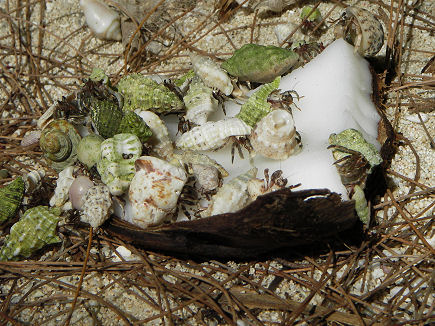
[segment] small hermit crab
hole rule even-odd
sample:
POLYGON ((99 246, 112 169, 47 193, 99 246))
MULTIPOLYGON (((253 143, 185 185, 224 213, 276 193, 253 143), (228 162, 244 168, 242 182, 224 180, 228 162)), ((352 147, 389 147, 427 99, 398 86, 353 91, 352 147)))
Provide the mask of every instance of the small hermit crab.
POLYGON ((370 11, 353 6, 350 6, 346 8, 334 31, 337 37, 343 37, 348 42, 354 45, 356 52, 363 56, 368 57, 374 56, 379 52, 383 45, 384 39, 384 34, 382 26, 380 22, 370 11))

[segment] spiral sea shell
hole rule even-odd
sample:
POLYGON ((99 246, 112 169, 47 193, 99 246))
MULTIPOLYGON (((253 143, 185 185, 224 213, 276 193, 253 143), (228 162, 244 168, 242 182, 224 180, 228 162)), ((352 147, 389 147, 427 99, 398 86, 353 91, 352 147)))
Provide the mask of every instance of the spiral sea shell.
POLYGON ((259 122, 251 134, 251 144, 255 152, 271 159, 282 160, 286 159, 291 155, 298 152, 301 147, 300 139, 296 131, 292 115, 287 110, 281 109, 276 109, 260 120, 259 122))
POLYGON ((0 224, 6 221, 10 218, 14 216, 16 212, 22 201, 24 195, 25 185, 22 177, 20 176, 16 178, 12 182, 5 186, 0 189, 0 224))
POLYGON ((383 45, 384 39, 384 34, 382 26, 380 22, 370 11, 354 6, 350 6, 346 8, 344 16, 344 22, 338 26, 337 37, 344 33, 344 39, 355 46, 355 50, 361 55, 366 57, 370 57, 375 55, 379 52, 383 45))
POLYGON ((187 180, 187 175, 183 169, 160 159, 149 156, 142 156, 135 162, 136 172, 131 182, 129 190, 129 197, 132 207, 132 215, 123 217, 129 222, 144 228, 164 222, 175 210, 178 198, 184 185, 187 180))
POLYGON ((66 167, 74 164, 77 158, 77 147, 81 138, 75 127, 65 120, 60 119, 51 121, 43 130, 40 139, 40 146, 47 160, 56 171, 61 171, 66 167))
POLYGON ((214 88, 219 90, 226 95, 230 95, 233 90, 233 86, 231 80, 226 71, 222 69, 219 65, 209 58, 191 53, 190 57, 193 67, 196 74, 208 87, 214 88))
POLYGON ((121 41, 121 35, 120 18, 117 12, 108 7, 107 5, 97 0, 81 0, 80 4, 84 12, 87 24, 91 30, 97 37, 101 39, 121 41))
POLYGON ((210 121, 202 125, 193 128, 179 137, 176 141, 176 147, 181 149, 200 150, 211 150, 216 149, 225 145, 229 137, 234 136, 242 136, 250 134, 252 128, 238 118, 235 117, 214 122, 210 121))
POLYGON ((0 251, 0 261, 11 260, 17 260, 19 256, 28 257, 34 253, 37 250, 48 244, 60 242, 61 240, 56 234, 56 228, 60 218, 60 209, 43 206, 37 206, 26 211, 19 221, 14 224, 11 228, 10 233, 6 238, 4 243, 0 251))
POLYGON ((256 92, 252 94, 246 102, 241 107, 240 111, 237 115, 237 117, 245 122, 248 126, 254 127, 257 123, 261 119, 271 112, 271 104, 267 102, 267 100, 270 94, 279 87, 280 81, 280 77, 277 77, 273 82, 265 84, 259 88, 256 92))

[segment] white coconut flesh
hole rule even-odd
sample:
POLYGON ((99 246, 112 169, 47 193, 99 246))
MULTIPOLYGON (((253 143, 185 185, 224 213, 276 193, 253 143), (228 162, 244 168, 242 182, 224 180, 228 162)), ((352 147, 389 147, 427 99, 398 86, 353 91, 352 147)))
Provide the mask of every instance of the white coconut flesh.
MULTIPOLYGON (((339 133, 345 129, 352 128, 361 131, 366 140, 373 144, 379 149, 380 145, 377 139, 377 128, 380 118, 371 100, 372 86, 372 78, 367 61, 358 54, 354 54, 354 48, 341 38, 330 44, 320 55, 304 66, 297 69, 281 79, 280 88, 282 92, 292 90, 297 92, 301 99, 294 98, 295 103, 299 109, 293 109, 293 115, 296 129, 301 136, 303 147, 301 151, 285 160, 277 161, 257 155, 251 162, 245 149, 245 159, 241 159, 235 150, 234 164, 231 160, 231 144, 217 151, 202 152, 214 159, 228 171, 230 176, 224 179, 224 183, 245 172, 254 165, 259 171, 257 177, 262 178, 264 169, 269 168, 269 175, 276 170, 283 170, 283 177, 288 178, 288 185, 302 184, 297 190, 326 188, 342 195, 342 200, 347 200, 348 196, 335 167, 331 151, 327 148, 329 144, 328 139, 331 133, 339 133)), ((224 106, 228 117, 235 116, 240 110, 240 106, 233 102, 227 101, 224 106)), ((174 118, 169 118, 167 122, 170 133, 175 137, 177 124, 174 118)), ((213 122, 225 118, 223 112, 216 112, 210 118, 213 122)))

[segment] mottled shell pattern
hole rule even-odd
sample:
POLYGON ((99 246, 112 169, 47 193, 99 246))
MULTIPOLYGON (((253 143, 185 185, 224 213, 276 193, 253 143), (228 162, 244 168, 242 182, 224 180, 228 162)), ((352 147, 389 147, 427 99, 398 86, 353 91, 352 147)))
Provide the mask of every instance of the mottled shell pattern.
POLYGON ((200 150, 211 150, 219 148, 226 144, 230 136, 242 136, 249 135, 252 128, 240 119, 235 117, 213 122, 208 122, 200 126, 195 127, 180 136, 176 141, 176 147, 181 149, 200 150))
POLYGON ((384 34, 382 25, 378 19, 369 11, 355 6, 350 6, 346 8, 344 16, 344 36, 347 41, 355 46, 355 50, 362 56, 369 57, 376 55, 382 47, 384 42, 384 34))
POLYGON ((53 195, 50 199, 50 203, 49 201, 50 206, 54 206, 59 207, 63 206, 67 201, 69 197, 69 190, 71 186, 75 179, 73 175, 75 168, 74 166, 69 166, 60 172, 58 178, 56 182, 56 187, 53 195))
POLYGON ((112 195, 122 195, 127 190, 135 172, 134 164, 136 159, 139 158, 142 152, 142 144, 136 135, 125 133, 127 134, 118 134, 111 138, 105 140, 101 145, 101 158, 97 165, 97 169, 101 177, 102 182, 107 185, 112 195))
POLYGON ((147 143, 152 146, 151 150, 153 154, 157 156, 166 160, 170 160, 173 154, 174 147, 172 141, 169 136, 167 128, 165 124, 158 115, 150 111, 146 111, 136 110, 135 113, 137 114, 144 120, 151 130, 152 134, 150 138, 147 143))
POLYGON ((254 44, 245 44, 239 49, 235 51, 232 57, 223 62, 221 66, 231 75, 239 78, 239 80, 263 83, 268 83, 273 81, 278 76, 280 76, 291 70, 292 67, 298 64, 299 60, 299 55, 293 51, 273 46, 265 46, 254 44))
POLYGON ((176 207, 178 199, 183 187, 187 180, 187 175, 183 169, 160 159, 149 156, 143 156, 136 160, 136 173, 131 182, 129 190, 129 198, 132 208, 132 216, 126 218, 128 222, 139 226, 145 228, 149 226, 159 224, 170 218, 176 207))
POLYGON ((247 124, 252 127, 256 125, 258 121, 264 117, 272 111, 271 104, 267 100, 270 94, 278 88, 280 83, 280 77, 278 77, 272 82, 264 85, 253 94, 249 98, 241 107, 240 111, 237 115, 238 118, 242 120, 247 124))
POLYGON ((196 125, 201 125, 207 122, 208 118, 210 114, 218 109, 218 101, 214 98, 212 89, 204 84, 198 77, 194 77, 191 82, 188 90, 186 94, 183 98, 186 108, 185 120, 189 121, 196 125))
POLYGON ((218 64, 211 59, 207 57, 202 56, 191 53, 189 56, 191 60, 195 74, 209 87, 220 90, 224 94, 228 96, 233 92, 233 86, 231 80, 226 71, 221 68, 218 64))
POLYGON ((40 145, 45 157, 52 167, 57 171, 61 171, 66 167, 74 164, 77 158, 77 147, 81 137, 80 135, 73 125, 65 120, 60 119, 51 121, 43 130, 40 139, 40 145))
POLYGON ((24 194, 25 188, 25 184, 23 179, 20 175, 10 183, 0 189, 0 224, 1 224, 14 216, 18 209, 22 201, 24 194))
POLYGON ((100 157, 100 151, 98 150, 101 146, 101 144, 105 139, 99 135, 92 133, 82 138, 78 146, 77 150, 78 160, 85 165, 90 169, 99 161, 100 157))
POLYGON ((258 168, 253 168, 243 174, 238 176, 222 186, 215 195, 212 195, 211 202, 206 210, 201 213, 201 216, 205 217, 220 214, 234 212, 246 206, 250 198, 248 191, 248 184, 250 180, 256 177, 258 168))
POLYGON ((80 217, 81 221, 89 224, 93 227, 96 228, 102 225, 110 216, 113 212, 112 201, 108 187, 104 185, 97 185, 90 188, 86 193, 83 199, 83 204, 82 209, 80 213, 80 217))
POLYGON ((301 150, 301 140, 296 131, 292 115, 289 111, 282 109, 276 109, 271 112, 260 120, 252 132, 250 139, 252 147, 256 153, 271 159, 280 160, 284 160, 297 153, 301 150))
POLYGON ((133 111, 137 109, 146 110, 150 110, 157 113, 161 113, 178 112, 182 110, 184 105, 183 103, 176 94, 163 85, 159 84, 150 78, 139 74, 129 74, 121 79, 117 85, 118 90, 124 97, 124 102, 123 111, 133 111))
POLYGON ((56 234, 56 228, 60 218, 60 209, 43 206, 37 206, 26 211, 19 221, 14 224, 11 228, 10 233, 6 238, 4 243, 0 251, 0 261, 16 260, 20 257, 29 257, 39 249, 46 245, 60 242, 61 240, 56 234))

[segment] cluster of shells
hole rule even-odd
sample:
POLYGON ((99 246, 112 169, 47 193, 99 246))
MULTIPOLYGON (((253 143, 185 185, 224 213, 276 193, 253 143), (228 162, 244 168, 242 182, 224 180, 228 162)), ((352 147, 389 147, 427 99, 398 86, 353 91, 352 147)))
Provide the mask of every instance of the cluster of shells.
MULTIPOLYGON (((231 143, 245 145, 250 156, 261 155, 270 159, 283 160, 301 151, 302 143, 293 120, 291 94, 279 92, 280 76, 305 63, 307 58, 295 49, 247 44, 236 51, 232 57, 220 64, 207 57, 191 53, 192 70, 180 78, 159 83, 152 78, 137 74, 126 75, 114 86, 102 70, 95 69, 80 90, 57 102, 38 120, 38 130, 25 137, 23 145, 39 140, 40 147, 48 164, 59 173, 55 191, 48 206, 27 213, 29 223, 34 223, 35 216, 47 216, 46 227, 37 226, 40 233, 51 235, 40 243, 40 234, 36 231, 29 247, 38 241, 38 246, 59 241, 53 231, 61 211, 78 210, 82 221, 99 228, 112 214, 142 228, 174 220, 183 214, 189 218, 197 218, 238 211, 263 194, 287 186, 279 171, 273 173, 270 181, 265 170, 265 180, 257 178, 257 168, 253 166, 242 175, 232 176, 217 162, 205 154, 231 143), (223 109, 222 98, 244 102, 238 114, 218 121, 209 121, 210 114, 223 109), (165 120, 167 115, 177 115, 181 121, 176 139, 171 138, 165 120), (265 84, 248 97, 237 84, 235 80, 265 84), (224 178, 231 179, 223 183, 224 178)), ((12 236, 0 253, 0 259, 10 259, 23 253, 24 245, 13 246, 18 240, 12 236)), ((364 53, 368 37, 359 35, 357 42, 357 50, 364 53)), ((346 15, 358 23, 358 7, 346 10, 346 15)), ((116 40, 120 35, 114 34, 112 21, 109 32, 98 32, 106 38, 113 34, 116 40)), ((364 27, 352 28, 343 22, 343 31, 365 31, 364 27)), ((15 206, 7 210, 15 212, 19 201, 11 189, 15 206)), ((82 6, 91 8, 92 1, 81 0, 82 6)), ((21 197, 25 188, 20 184, 21 197)))

